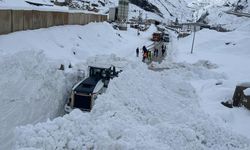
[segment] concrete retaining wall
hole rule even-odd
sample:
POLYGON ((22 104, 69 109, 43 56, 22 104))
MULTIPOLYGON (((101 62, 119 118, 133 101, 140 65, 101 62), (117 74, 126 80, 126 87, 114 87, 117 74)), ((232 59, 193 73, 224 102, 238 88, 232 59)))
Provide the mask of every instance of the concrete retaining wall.
POLYGON ((23 11, 23 30, 26 30, 33 29, 33 16, 32 11, 23 11))
POLYGON ((6 34, 12 32, 12 12, 9 10, 1 10, 0 13, 0 34, 6 34))
POLYGON ((39 11, 33 10, 0 10, 0 35, 2 34, 6 34, 17 31, 26 30, 30 30, 34 29, 45 28, 53 26, 64 25, 84 25, 90 22, 100 22, 107 21, 107 15, 95 14, 76 13, 58 12, 39 11))
POLYGON ((23 30, 23 20, 24 22, 23 17, 23 11, 21 10, 17 10, 19 11, 13 11, 12 14, 12 30, 13 32, 23 30))

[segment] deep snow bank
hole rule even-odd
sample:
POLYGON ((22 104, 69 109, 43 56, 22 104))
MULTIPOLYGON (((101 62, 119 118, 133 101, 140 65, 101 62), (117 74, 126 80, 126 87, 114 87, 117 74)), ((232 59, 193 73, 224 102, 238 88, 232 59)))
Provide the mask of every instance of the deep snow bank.
MULTIPOLYGON (((231 132, 228 128, 223 128, 219 121, 212 119, 200 109, 199 102, 195 91, 190 84, 185 81, 191 78, 199 78, 200 71, 184 67, 178 67, 160 72, 155 72, 148 70, 146 66, 138 61, 136 61, 129 64, 119 78, 112 80, 106 93, 99 96, 93 109, 90 113, 83 113, 79 110, 75 110, 69 114, 44 123, 40 123, 34 126, 29 125, 17 128, 17 148, 66 149, 221 149, 250 149, 249 140, 241 136, 231 132)), ((206 68, 202 69, 207 72, 206 68)))
POLYGON ((124 57, 127 59, 135 59, 135 51, 136 47, 146 45, 151 34, 156 29, 152 26, 148 32, 142 33, 140 37, 136 36, 138 31, 130 29, 126 32, 120 31, 115 31, 112 26, 106 23, 92 23, 85 26, 62 26, 29 31, 22 31, 0 36, 0 63, 2 67, 0 74, 1 79, 0 84, 0 117, 1 121, 0 130, 0 149, 10 149, 13 144, 13 130, 16 126, 23 125, 30 123, 36 123, 40 121, 44 121, 49 118, 53 118, 62 114, 64 104, 69 90, 76 81, 78 69, 85 70, 89 64, 91 66, 96 59, 100 59, 110 63, 117 62, 118 66, 123 67, 123 60, 126 64, 125 58, 117 58, 116 55, 124 57), (64 63, 66 69, 64 72, 57 69, 64 63), (70 63, 74 67, 71 69, 67 68, 70 63))
POLYGON ((208 30, 204 30, 197 32, 196 37, 194 49, 194 54, 190 55, 191 44, 192 40, 192 36, 182 39, 179 41, 175 41, 176 51, 175 56, 176 56, 175 60, 178 62, 186 62, 193 63, 199 60, 208 60, 212 63, 214 63, 219 67, 213 70, 225 77, 219 79, 218 75, 211 78, 205 78, 201 80, 191 80, 192 85, 193 85, 201 99, 200 103, 204 110, 213 117, 217 118, 221 123, 230 128, 235 132, 237 132, 249 138, 250 138, 250 123, 250 111, 243 108, 228 109, 221 105, 220 102, 228 100, 232 98, 235 86, 242 82, 249 82, 249 76, 250 72, 249 68, 250 62, 249 58, 250 54, 249 50, 250 44, 250 21, 244 21, 240 27, 236 30, 232 32, 222 33, 217 32, 208 30), (222 85, 216 85, 216 83, 222 83, 222 85))
POLYGON ((71 87, 72 83, 71 78, 65 78, 64 72, 57 70, 56 65, 50 62, 42 51, 22 51, 11 55, 0 56, 0 62, 1 66, 0 77, 1 77, 0 84, 0 117, 1 121, 0 128, 1 138, 0 136, 1 149, 9 149, 8 146, 13 145, 12 141, 13 137, 13 129, 18 125, 23 125, 29 123, 36 123, 39 121, 44 121, 48 118, 53 118, 63 113, 62 108, 65 102, 67 95, 67 91, 71 87))

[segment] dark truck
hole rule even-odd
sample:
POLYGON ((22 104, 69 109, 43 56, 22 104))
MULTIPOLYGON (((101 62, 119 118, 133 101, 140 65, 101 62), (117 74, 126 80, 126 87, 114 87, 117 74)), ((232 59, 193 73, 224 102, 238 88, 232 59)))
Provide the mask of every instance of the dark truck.
POLYGON ((77 108, 83 111, 91 111, 92 108, 94 104, 94 101, 97 97, 97 95, 103 93, 104 89, 108 87, 109 81, 115 77, 118 77, 118 74, 122 71, 116 71, 116 68, 113 66, 107 67, 98 67, 90 66, 88 67, 89 71, 89 76, 76 84, 76 85, 73 86, 70 97, 68 100, 67 104, 65 106, 65 111, 69 113, 70 112, 74 109, 77 108))
POLYGON ((162 40, 162 36, 163 36, 162 32, 158 31, 159 32, 154 32, 152 36, 152 39, 151 40, 155 42, 160 42, 162 40))

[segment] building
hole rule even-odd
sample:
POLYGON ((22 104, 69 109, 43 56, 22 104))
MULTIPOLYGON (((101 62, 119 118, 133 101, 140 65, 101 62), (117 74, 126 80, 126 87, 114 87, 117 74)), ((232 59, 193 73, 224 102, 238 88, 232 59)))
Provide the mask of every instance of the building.
POLYGON ((182 27, 182 31, 192 32, 195 31, 193 30, 198 31, 204 28, 210 28, 210 26, 206 24, 195 22, 193 23, 184 23, 178 24, 182 27))
POLYGON ((119 0, 118 11, 117 17, 118 21, 123 22, 124 22, 128 21, 128 16, 129 4, 128 0, 119 0))
POLYGON ((118 7, 111 7, 109 10, 109 21, 113 21, 112 22, 117 20, 117 17, 118 7))

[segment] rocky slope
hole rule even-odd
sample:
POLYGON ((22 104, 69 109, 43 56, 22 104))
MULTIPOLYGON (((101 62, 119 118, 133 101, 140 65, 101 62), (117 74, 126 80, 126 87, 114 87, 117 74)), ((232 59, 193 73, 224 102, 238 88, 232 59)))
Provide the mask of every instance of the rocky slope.
MULTIPOLYGON (((185 20, 191 17, 192 12, 190 8, 189 9, 187 5, 188 3, 184 0, 129 0, 130 4, 130 13, 138 15, 139 11, 143 11, 143 13, 149 17, 161 19, 163 22, 165 18, 166 19, 170 19, 175 20, 173 19, 178 18, 181 20, 185 20), (156 15, 157 17, 152 17, 156 15)), ((98 9, 100 12, 107 13, 110 7, 114 7, 118 5, 118 0, 92 0, 88 2, 77 0, 73 0, 72 3, 74 3, 70 6, 72 6, 79 9, 86 9, 90 10, 94 8, 98 9)), ((136 16, 134 15, 129 15, 132 16, 136 16)))

